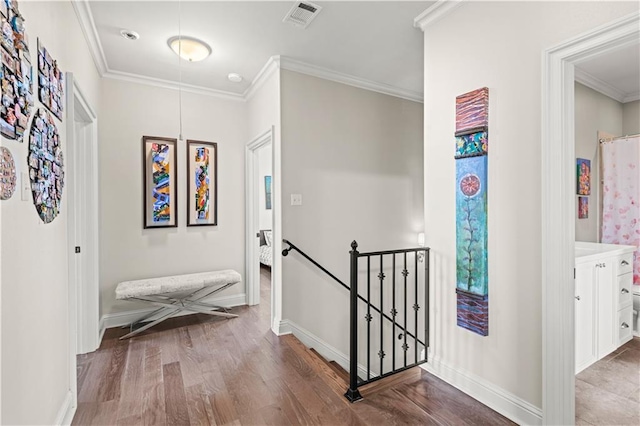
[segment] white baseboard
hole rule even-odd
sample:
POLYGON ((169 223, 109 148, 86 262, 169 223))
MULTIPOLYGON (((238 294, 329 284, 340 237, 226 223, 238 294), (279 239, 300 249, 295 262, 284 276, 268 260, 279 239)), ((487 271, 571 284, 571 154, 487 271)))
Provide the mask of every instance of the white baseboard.
MULTIPOLYGON (((158 308, 151 308, 139 309, 102 315, 100 322, 100 342, 106 329, 125 326, 130 324, 139 318, 157 309, 158 308)), ((246 305, 246 294, 240 294, 207 299, 205 301, 212 304, 225 307, 230 307, 246 305)), ((186 310, 175 316, 189 315, 194 313, 186 310)))
POLYGON ((75 414, 77 406, 74 402, 74 398, 70 389, 66 395, 64 400, 56 416, 55 423, 57 425, 71 425, 71 423, 75 414))
POLYGON ((499 413, 520 425, 542 425, 542 410, 526 401, 471 373, 456 368, 436 358, 430 358, 429 362, 421 365, 422 368, 455 387, 499 413))
MULTIPOLYGON (((292 334, 306 346, 315 350, 328 361, 334 361, 340 365, 344 370, 349 371, 350 365, 348 356, 307 330, 288 320, 281 320, 278 325, 276 334, 279 336, 287 334, 292 334)), ((359 377, 367 377, 367 371, 364 365, 358 364, 358 373, 359 377)), ((370 375, 373 377, 377 376, 377 373, 372 370, 370 375)))

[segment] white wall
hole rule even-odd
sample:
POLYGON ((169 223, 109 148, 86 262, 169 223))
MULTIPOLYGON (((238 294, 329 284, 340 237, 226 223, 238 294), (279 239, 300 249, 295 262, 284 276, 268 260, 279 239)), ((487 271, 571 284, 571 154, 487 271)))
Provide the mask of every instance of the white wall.
POLYGON ((270 209, 266 209, 265 180, 265 176, 272 176, 272 144, 259 149, 257 152, 258 158, 258 171, 259 169, 257 186, 259 195, 259 229, 264 230, 271 229, 272 225, 272 221, 273 203, 270 209))
POLYGON ((576 224, 575 229, 577 241, 586 241, 597 242, 599 237, 599 213, 601 200, 600 187, 600 173, 598 131, 602 131, 614 135, 622 135, 623 119, 623 104, 592 89, 576 82, 575 87, 575 150, 576 158, 582 158, 591 160, 591 193, 589 197, 589 217, 585 219, 578 219, 577 204, 579 196, 575 195, 576 205, 575 210, 576 224))
MULTIPOLYGON (((11 199, 0 203, 3 218, 1 232, 2 256, 2 414, 1 423, 6 424, 53 424, 70 390, 70 375, 69 332, 67 215, 68 209, 63 191, 61 214, 50 224, 42 224, 30 197, 28 201, 22 201, 18 189, 11 199)), ((99 78, 70 2, 23 2, 19 5, 30 41, 32 65, 37 66, 36 48, 38 36, 64 71, 73 73, 92 106, 99 115, 100 101, 99 78)), ((2 145, 12 150, 18 171, 27 171, 28 144, 2 139, 2 145)), ((66 122, 57 122, 63 150, 66 155, 66 122)))
MULTIPOLYGON (((423 231, 422 108, 421 104, 289 71, 281 71, 283 238, 289 239, 343 281, 348 282, 350 243, 357 239, 361 251, 415 247, 418 232, 423 231), (292 193, 302 194, 303 206, 291 206, 289 200, 292 193)), ((343 353, 349 353, 349 301, 348 292, 292 251, 283 261, 283 317, 309 331, 343 353)))
POLYGON ((622 130, 621 135, 632 135, 640 133, 640 100, 636 101, 623 104, 623 126, 622 130))
MULTIPOLYGON (((142 229, 142 175, 141 140, 143 135, 177 138, 179 130, 178 111, 178 91, 114 80, 104 79, 102 87, 102 115, 99 122, 100 152, 100 193, 101 197, 100 224, 100 278, 102 314, 110 314, 149 306, 140 306, 132 302, 115 300, 115 288, 120 281, 223 269, 234 269, 244 275, 244 145, 247 139, 245 103, 183 92, 183 138, 216 142, 218 149, 218 226, 186 227, 186 142, 179 142, 177 151, 179 176, 178 209, 179 226, 175 228, 142 229)), ((244 293, 244 282, 216 295, 224 296, 244 293)))
POLYGON ((432 248, 433 272, 432 280, 434 311, 431 345, 435 357, 460 374, 477 378, 511 398, 508 402, 521 400, 540 409, 542 398, 541 238, 541 135, 542 51, 580 33, 639 9, 637 3, 603 2, 466 2, 446 16, 425 29, 425 90, 425 204, 426 244, 432 248), (489 235, 489 337, 483 337, 456 326, 455 211, 455 164, 454 160, 455 96, 484 86, 490 88, 490 105, 488 193, 489 235))
POLYGON ((281 276, 282 258, 280 254, 282 250, 282 212, 278 207, 282 201, 281 188, 281 119, 280 70, 276 65, 275 57, 263 80, 257 83, 247 102, 247 116, 249 137, 246 144, 273 128, 273 138, 271 146, 273 155, 272 168, 272 209, 271 213, 273 218, 273 251, 274 255, 272 267, 272 299, 276 302, 272 303, 272 328, 277 332, 279 323, 282 317, 282 306, 280 302, 282 298, 281 284, 282 280, 281 276))

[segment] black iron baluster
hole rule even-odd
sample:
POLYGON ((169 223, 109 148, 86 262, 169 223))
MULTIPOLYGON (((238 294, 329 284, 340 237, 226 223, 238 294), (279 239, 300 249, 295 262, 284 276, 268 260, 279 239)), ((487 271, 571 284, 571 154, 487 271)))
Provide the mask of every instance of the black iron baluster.
POLYGON ((415 276, 414 283, 415 290, 414 297, 414 303, 413 307, 414 311, 414 322, 415 326, 414 341, 414 362, 417 363, 418 361, 418 344, 417 340, 418 326, 418 312, 419 308, 418 301, 418 251, 414 251, 414 258, 415 268, 414 272, 415 276))
POLYGON ((391 336, 392 350, 392 369, 395 370, 395 357, 396 353, 395 346, 395 340, 396 316, 397 312, 396 307, 396 256, 394 252, 392 259, 392 308, 391 313, 393 321, 392 324, 392 332, 391 336))
POLYGON ((430 284, 429 270, 430 264, 429 255, 429 251, 425 249, 424 253, 425 271, 425 303, 424 307, 425 311, 425 336, 424 340, 425 352, 425 362, 428 358, 429 338, 429 319, 430 307, 429 302, 430 284))
POLYGON ((404 281, 404 327, 405 331, 404 336, 404 342, 402 346, 404 354, 404 367, 408 366, 407 365, 407 352, 408 348, 407 341, 407 286, 407 278, 408 274, 407 265, 407 254, 405 251, 404 256, 404 267, 403 271, 404 281))
POLYGON ((382 376, 383 374, 383 359, 385 355, 383 343, 383 317, 382 313, 384 308, 383 307, 383 282, 385 278, 385 275, 383 271, 383 255, 380 255, 380 272, 378 276, 380 281, 380 307, 379 305, 380 313, 380 350, 378 354, 380 359, 380 368, 379 375, 382 376))
POLYGON ((358 384, 358 364, 357 360, 358 346, 358 335, 357 331, 358 323, 358 262, 359 254, 357 250, 357 242, 354 240, 351 244, 352 251, 350 253, 350 318, 350 379, 349 388, 345 394, 348 400, 352 402, 363 399, 357 388, 358 384))
POLYGON ((371 338, 370 331, 370 326, 372 318, 370 312, 371 307, 370 298, 370 256, 367 256, 367 314, 366 318, 367 322, 367 380, 371 379, 370 378, 370 342, 371 338))

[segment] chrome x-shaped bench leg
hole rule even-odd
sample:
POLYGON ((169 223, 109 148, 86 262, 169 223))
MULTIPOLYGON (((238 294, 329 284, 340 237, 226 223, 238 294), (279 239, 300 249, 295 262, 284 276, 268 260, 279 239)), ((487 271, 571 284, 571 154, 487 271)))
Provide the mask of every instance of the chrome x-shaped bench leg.
POLYGON ((127 339, 160 323, 180 312, 184 311, 188 311, 229 318, 237 317, 237 315, 224 312, 215 311, 215 309, 225 309, 221 307, 201 302, 201 300, 227 288, 234 283, 229 283, 213 290, 209 287, 204 288, 182 298, 176 298, 168 296, 141 296, 130 299, 145 301, 161 307, 160 308, 146 315, 132 323, 130 327, 131 332, 119 338, 120 340, 127 339), (158 318, 134 330, 134 326, 160 314, 158 318))

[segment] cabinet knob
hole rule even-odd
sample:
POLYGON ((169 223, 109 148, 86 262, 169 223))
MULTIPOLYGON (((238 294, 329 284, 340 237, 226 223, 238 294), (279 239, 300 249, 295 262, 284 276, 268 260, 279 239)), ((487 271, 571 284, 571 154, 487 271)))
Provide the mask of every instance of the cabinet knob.
POLYGON ((581 300, 579 295, 574 297, 576 298, 575 299, 579 301, 581 300))
POLYGON ((621 328, 624 329, 630 328, 629 327, 629 325, 625 322, 624 322, 621 324, 621 328))
POLYGON ((625 260, 622 260, 621 263, 621 265, 625 266, 630 264, 625 260))
POLYGON ((624 294, 628 294, 629 292, 629 290, 625 288, 623 288, 622 290, 621 288, 621 293, 624 294))

